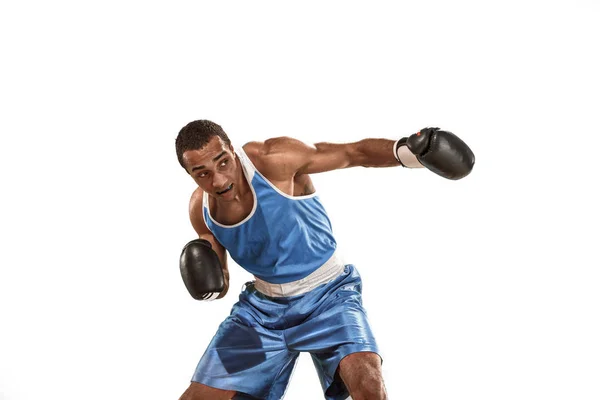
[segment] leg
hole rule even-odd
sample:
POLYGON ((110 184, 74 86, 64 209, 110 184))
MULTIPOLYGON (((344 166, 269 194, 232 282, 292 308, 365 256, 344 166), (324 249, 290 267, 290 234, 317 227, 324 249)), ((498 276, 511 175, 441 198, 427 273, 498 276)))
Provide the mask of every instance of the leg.
POLYGON ((387 399, 387 395, 383 381, 381 369, 381 359, 378 354, 371 352, 360 352, 350 354, 342 359, 339 366, 339 373, 341 378, 351 394, 353 400, 383 400, 387 399))
MULTIPOLYGON (((216 399, 275 399, 283 396, 298 356, 297 352, 288 351, 282 331, 261 325, 262 320, 277 321, 284 306, 258 296, 248 287, 240 296, 240 301, 234 305, 231 315, 222 323, 199 362, 191 379, 190 394, 189 400, 205 399, 209 400, 216 399), (232 392, 223 393, 213 388, 219 388, 232 392), (197 389, 200 393, 196 394, 197 389)), ((181 400, 188 400, 184 395, 181 400)))
POLYGON ((229 400, 233 398, 236 393, 235 391, 230 391, 213 388, 196 382, 192 382, 187 390, 182 395, 179 400, 229 400))
MULTIPOLYGON (((373 363, 373 370, 380 373, 381 359, 378 355, 379 350, 369 324, 365 310, 362 306, 361 285, 360 275, 352 265, 347 265, 343 274, 331 282, 308 293, 287 312, 286 318, 293 318, 295 310, 303 319, 299 325, 286 329, 285 333, 287 346, 294 351, 310 352, 327 400, 339 400, 348 398, 349 389, 340 375, 340 364, 344 369, 344 377, 353 384, 353 369, 347 367, 353 367, 352 359, 369 353, 364 362, 373 363)), ((369 399, 386 398, 382 397, 368 397, 369 399)), ((352 393, 357 397, 361 393, 352 393)))

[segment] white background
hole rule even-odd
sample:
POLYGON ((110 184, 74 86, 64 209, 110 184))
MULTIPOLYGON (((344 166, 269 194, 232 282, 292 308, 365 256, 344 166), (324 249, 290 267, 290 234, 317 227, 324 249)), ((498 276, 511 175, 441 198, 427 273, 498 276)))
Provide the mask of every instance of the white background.
MULTIPOLYGON (((225 299, 207 304, 192 300, 179 276, 178 259, 182 246, 195 236, 186 213, 194 183, 177 163, 173 142, 180 128, 191 120, 207 118, 221 124, 236 145, 286 134, 309 142, 347 142, 369 137, 399 138, 431 125, 454 131, 470 145, 478 158, 471 175, 460 181, 447 181, 426 170, 356 168, 313 176, 341 247, 363 276, 365 305, 384 357, 384 375, 390 399, 600 399, 600 351, 598 225, 599 72, 600 5, 594 0, 481 2, 454 1, 358 2, 354 1, 252 2, 66 2, 6 1, 0 7, 1 74, 0 79, 0 169, 2 188, 0 215, 0 399, 177 399, 187 386, 199 358, 250 276, 231 262, 231 292, 225 299)), ((309 355, 302 355, 285 400, 323 398, 309 355)))

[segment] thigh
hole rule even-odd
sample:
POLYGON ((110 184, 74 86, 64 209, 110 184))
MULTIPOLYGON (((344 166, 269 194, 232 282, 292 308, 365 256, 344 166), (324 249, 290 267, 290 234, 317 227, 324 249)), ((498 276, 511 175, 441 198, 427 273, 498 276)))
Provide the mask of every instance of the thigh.
POLYGON ((307 319, 297 326, 286 330, 286 337, 288 344, 293 350, 310 352, 322 385, 323 389, 329 398, 342 398, 347 391, 342 381, 336 373, 341 361, 350 354, 361 352, 378 353, 378 348, 365 311, 362 305, 361 288, 361 279, 357 271, 350 265, 340 279, 332 282, 330 287, 323 292, 315 292, 319 305, 307 319))
POLYGON ((248 394, 229 390, 224 390, 210 387, 196 382, 192 382, 189 387, 180 398, 179 400, 204 400, 208 399, 213 400, 261 400, 248 394))
POLYGON ((243 317, 243 313, 238 312, 240 308, 248 305, 241 304, 234 307, 234 312, 220 325, 218 330, 199 362, 193 377, 191 381, 215 388, 245 393, 251 396, 264 399, 281 397, 286 389, 298 356, 298 352, 288 351, 282 332, 264 327, 258 322, 243 317))
POLYGON ((342 359, 339 366, 339 376, 352 397, 356 399, 386 399, 387 395, 383 381, 381 364, 382 360, 378 354, 370 352, 357 352, 349 355, 342 359))
POLYGON ((201 384, 196 382, 192 382, 187 390, 182 395, 179 400, 200 400, 204 399, 225 400, 230 400, 236 395, 236 391, 229 391, 215 388, 201 384))
POLYGON ((378 354, 371 352, 357 352, 349 355, 342 359, 339 365, 339 375, 349 389, 357 388, 362 382, 377 380, 382 380, 382 362, 381 358, 378 354))

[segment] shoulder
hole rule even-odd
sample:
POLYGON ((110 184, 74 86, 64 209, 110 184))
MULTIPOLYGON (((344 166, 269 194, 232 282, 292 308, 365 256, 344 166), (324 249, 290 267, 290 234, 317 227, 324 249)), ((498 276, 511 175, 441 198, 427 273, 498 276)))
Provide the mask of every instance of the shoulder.
POLYGON ((295 165, 296 163, 296 158, 306 150, 313 147, 297 139, 285 136, 267 139, 263 142, 256 141, 247 143, 242 147, 244 151, 250 160, 263 175, 266 173, 272 175, 294 175, 296 171, 295 165))
POLYGON ((249 157, 263 158, 276 156, 297 150, 299 148, 313 147, 295 138, 284 136, 271 138, 262 142, 256 141, 246 143, 243 147, 244 150, 249 157))
POLYGON ((254 162, 254 160, 264 156, 265 142, 254 141, 246 143, 242 147, 242 148, 248 157, 254 162))

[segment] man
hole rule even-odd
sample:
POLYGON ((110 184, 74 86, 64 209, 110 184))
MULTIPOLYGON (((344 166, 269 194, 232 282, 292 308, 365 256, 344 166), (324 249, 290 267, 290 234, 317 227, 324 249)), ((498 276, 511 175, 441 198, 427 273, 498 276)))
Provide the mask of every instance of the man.
POLYGON ((354 265, 344 263, 337 252, 330 222, 311 181, 310 174, 357 166, 370 167, 425 167, 449 179, 459 179, 471 172, 475 158, 468 146, 452 133, 429 127, 401 140, 367 139, 348 144, 318 143, 312 147, 290 137, 279 137, 234 148, 221 126, 206 120, 190 122, 181 130, 176 140, 176 149, 179 162, 199 186, 190 197, 190 220, 199 237, 185 246, 180 261, 181 273, 188 291, 197 300, 220 299, 228 292, 229 284, 226 250, 239 265, 254 275, 256 280, 247 284, 230 314, 221 325, 200 361, 190 385, 179 400, 218 399, 281 399, 284 395, 299 353, 310 352, 327 399, 387 399, 381 371, 381 359, 361 301, 361 279, 354 265))

